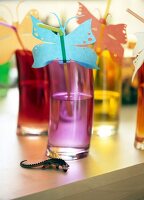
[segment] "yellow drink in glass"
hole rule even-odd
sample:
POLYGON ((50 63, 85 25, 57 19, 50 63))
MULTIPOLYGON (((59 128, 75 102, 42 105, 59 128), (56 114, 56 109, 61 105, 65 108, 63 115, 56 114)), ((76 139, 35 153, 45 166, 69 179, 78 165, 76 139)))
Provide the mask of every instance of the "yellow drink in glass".
POLYGON ((120 64, 113 60, 108 50, 104 50, 100 55, 99 58, 99 63, 98 63, 100 70, 94 71, 94 106, 93 127, 93 133, 98 135, 102 137, 106 137, 116 133, 118 129, 119 121, 119 114, 121 99, 121 69, 120 64))

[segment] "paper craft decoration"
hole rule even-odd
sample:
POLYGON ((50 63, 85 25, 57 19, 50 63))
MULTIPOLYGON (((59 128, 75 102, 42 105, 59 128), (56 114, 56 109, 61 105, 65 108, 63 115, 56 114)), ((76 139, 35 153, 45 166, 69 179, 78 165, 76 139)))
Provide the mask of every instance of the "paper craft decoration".
MULTIPOLYGON (((135 33, 135 34, 137 38, 137 42, 135 47, 133 53, 136 58, 134 59, 133 63, 135 67, 135 69, 133 73, 132 80, 132 82, 138 70, 142 65, 144 62, 144 32, 137 32, 139 33, 135 33)), ((141 17, 136 13, 129 9, 127 9, 127 12, 134 16, 135 17, 143 23, 144 23, 144 19, 141 17)))
POLYGON ((94 48, 98 55, 101 52, 106 49, 109 50, 110 54, 111 54, 112 58, 118 59, 123 57, 124 50, 123 49, 122 44, 124 44, 127 42, 126 37, 126 24, 108 25, 105 19, 103 18, 98 19, 90 13, 86 7, 81 3, 79 3, 79 8, 77 14, 78 17, 79 15, 79 18, 77 18, 77 22, 80 24, 84 22, 84 21, 88 19, 92 19, 92 31, 95 37, 97 38, 94 48))
POLYGON ((11 25, 6 22, 7 21, 2 18, 0 18, 0 64, 2 64, 8 61, 11 57, 15 50, 19 49, 23 49, 32 50, 32 49, 36 44, 40 43, 40 41, 33 37, 32 34, 32 24, 30 16, 31 15, 38 17, 38 11, 34 9, 32 10, 31 10, 27 13, 22 22, 23 23, 16 22, 11 25))
POLYGON ((43 42, 43 44, 37 45, 35 46, 33 50, 34 62, 33 67, 36 68, 43 67, 55 60, 60 60, 64 62, 65 63, 71 60, 72 60, 87 68, 98 68, 96 65, 96 58, 97 58, 96 54, 88 45, 92 44, 96 41, 91 31, 91 19, 88 20, 83 23, 77 28, 72 32, 67 35, 65 35, 65 30, 67 25, 72 18, 71 18, 65 23, 64 27, 62 26, 58 17, 55 13, 54 15, 56 16, 60 26, 60 28, 51 27, 44 24, 40 21, 34 17, 32 15, 33 29, 33 33, 34 37, 35 37, 43 42), (53 32, 53 31, 57 32, 57 34, 53 32))
POLYGON ((133 53, 136 58, 133 60, 133 63, 135 67, 135 69, 133 73, 132 80, 132 82, 138 70, 142 65, 144 62, 144 32, 139 32, 141 33, 137 33, 135 34, 137 38, 137 42, 133 53))

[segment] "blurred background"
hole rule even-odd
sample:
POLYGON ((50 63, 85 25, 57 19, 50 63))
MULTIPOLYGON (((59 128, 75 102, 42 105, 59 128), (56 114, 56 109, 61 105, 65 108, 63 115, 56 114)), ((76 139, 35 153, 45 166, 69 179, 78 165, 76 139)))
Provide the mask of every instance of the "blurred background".
MULTIPOLYGON (((40 18, 43 19, 51 18, 51 23, 56 24, 57 22, 55 19, 49 12, 53 12, 57 13, 60 17, 61 18, 66 18, 66 19, 70 17, 75 16, 78 9, 78 1, 74 0, 44 0, 46 1, 38 0, 25 0, 21 5, 19 9, 19 13, 20 19, 21 20, 30 9, 34 8, 38 10, 40 14, 40 18)), ((125 11, 127 10, 125 9, 129 8, 137 13, 141 16, 143 17, 144 15, 144 0, 120 0, 122 1, 116 0, 112 0, 110 8, 111 19, 111 23, 123 23, 127 24, 127 30, 128 34, 132 34, 136 32, 143 31, 144 29, 144 25, 125 11)), ((82 2, 90 11, 93 15, 98 17, 100 15, 99 14, 97 10, 98 8, 103 16, 106 6, 106 0, 83 0, 79 1, 82 2)), ((16 6, 19 1, 17 0, 13 0, 9 1, 5 0, 4 1, 0 0, 0 4, 4 4, 8 6, 12 12, 15 20, 16 20, 16 6)), ((12 20, 10 15, 8 14, 4 8, 0 7, 0 15, 10 22, 12 20)), ((73 20, 73 22, 68 25, 72 28, 77 25, 73 20)))
MULTIPOLYGON (((27 12, 32 8, 34 8, 38 10, 40 15, 40 18, 43 19, 49 18, 54 25, 57 23, 53 16, 48 12, 53 12, 57 13, 60 17, 61 18, 68 18, 76 15, 76 13, 78 9, 78 1, 74 0, 56 0, 54 1, 50 0, 44 1, 40 0, 25 0, 22 4, 19 9, 19 11, 20 21, 25 16, 26 12, 27 12)), ((131 9, 143 17, 144 15, 144 1, 142 0, 120 0, 122 1, 116 0, 112 0, 110 8, 111 19, 111 23, 123 23, 127 24, 127 33, 130 34, 141 31, 144 31, 144 25, 141 23, 136 19, 126 12, 126 9, 129 8, 131 9)), ((98 8, 103 16, 106 6, 106 0, 83 0, 79 1, 81 2, 90 10, 92 14, 98 17, 100 15, 99 14, 97 10, 98 8)), ((13 14, 14 19, 16 20, 16 6, 18 2, 17 0, 13 0, 9 1, 5 0, 4 1, 0 0, 0 4, 4 4, 8 6, 12 12, 13 14)), ((10 15, 6 11, 5 9, 1 7, 0 10, 0 15, 2 16, 10 22, 12 20, 10 15)), ((69 24, 70 27, 74 28, 77 24, 73 21, 74 22, 69 24)))
MULTIPOLYGON (((142 17, 144 17, 144 0, 112 0, 110 8, 110 14, 108 18, 108 21, 113 24, 123 23, 127 24, 127 30, 128 42, 124 47, 125 51, 121 66, 122 68, 122 105, 129 104, 135 104, 137 97, 137 81, 136 77, 133 83, 131 81, 131 77, 134 69, 132 61, 133 61, 133 49, 135 45, 136 41, 134 34, 136 32, 144 31, 144 25, 138 20, 125 11, 129 8, 138 14, 142 17)), ((54 12, 58 14, 63 24, 68 18, 75 16, 78 10, 78 1, 74 0, 49 0, 45 1, 33 0, 29 0, 21 1, 21 4, 19 6, 18 13, 16 7, 20 1, 16 0, 7 1, 7 0, 1 1, 0 2, 0 15, 7 23, 12 24, 13 22, 18 20, 20 24, 27 12, 31 9, 37 9, 39 13, 39 19, 46 23, 54 26, 58 26, 58 23, 55 17, 50 12, 54 12)), ((81 0, 80 2, 84 4, 95 17, 99 18, 100 12, 103 17, 104 12, 106 8, 107 0, 81 0)), ((11 63, 11 69, 8 71, 10 78, 8 82, 6 81, 11 88, 17 84, 17 70, 15 66, 15 55, 13 55, 10 61, 11 63)), ((77 26, 76 20, 72 20, 68 25, 67 32, 69 32, 76 28, 77 26)), ((5 96, 5 94, 3 95, 1 90, 1 96, 5 96)))

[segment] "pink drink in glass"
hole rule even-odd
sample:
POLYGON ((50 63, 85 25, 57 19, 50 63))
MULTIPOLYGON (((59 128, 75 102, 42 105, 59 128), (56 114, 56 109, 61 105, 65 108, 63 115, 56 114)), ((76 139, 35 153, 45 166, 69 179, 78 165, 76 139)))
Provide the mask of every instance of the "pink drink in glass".
POLYGON ((81 158, 87 156, 90 144, 91 135, 92 127, 93 105, 93 98, 92 71, 81 66, 72 61, 67 63, 68 77, 70 93, 69 94, 67 90, 66 81, 63 64, 61 64, 56 61, 49 65, 50 81, 50 114, 49 129, 48 144, 47 155, 57 155, 63 158, 68 160, 81 158), (68 112, 70 108, 71 112, 68 112))
POLYGON ((18 123, 17 134, 20 135, 29 135, 27 134, 34 135, 47 134, 48 130, 49 110, 49 91, 48 74, 47 67, 36 69, 32 68, 33 61, 33 57, 31 52, 30 51, 18 50, 17 49, 16 54, 18 73, 19 97, 19 104, 18 123))

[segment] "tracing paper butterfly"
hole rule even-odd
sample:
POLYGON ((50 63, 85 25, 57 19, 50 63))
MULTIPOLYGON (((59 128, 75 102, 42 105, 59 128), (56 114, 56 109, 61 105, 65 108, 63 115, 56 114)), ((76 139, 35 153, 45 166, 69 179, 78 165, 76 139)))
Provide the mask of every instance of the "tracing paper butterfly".
POLYGON ((112 57, 116 59, 118 59, 122 57, 124 52, 122 45, 123 43, 124 45, 127 41, 126 36, 126 25, 124 24, 111 25, 107 25, 107 24, 106 20, 102 18, 98 19, 90 13, 86 7, 81 3, 79 3, 79 8, 77 14, 78 17, 79 15, 79 18, 77 18, 77 22, 80 24, 84 22, 84 21, 88 19, 92 19, 92 31, 94 35, 97 39, 96 44, 95 42, 94 48, 98 54, 102 52, 102 51, 106 49, 110 51, 112 57))
POLYGON ((135 67, 135 68, 132 78, 132 82, 138 70, 142 65, 144 62, 144 33, 142 32, 138 32, 140 33, 135 33, 137 40, 136 46, 135 46, 133 54, 134 54, 135 58, 133 62, 133 63, 135 67))
MULTIPOLYGON (((61 34, 63 37, 65 49, 66 57, 66 61, 68 61, 72 60, 87 68, 97 68, 96 63, 96 59, 97 57, 95 53, 88 45, 93 44, 96 40, 92 33, 91 28, 91 19, 88 20, 83 23, 79 26, 73 31, 67 35, 65 35, 65 30, 68 23, 72 18, 70 19, 62 26, 59 19, 57 15, 55 14, 59 23, 60 27, 61 34)), ((33 67, 37 68, 46 66, 46 65, 55 60, 63 60, 63 56, 62 51, 60 35, 56 34, 52 31, 44 28, 42 28, 43 23, 34 17, 32 15, 33 29, 33 36, 42 41, 43 41, 43 44, 37 45, 33 48, 34 62, 33 67)))
POLYGON ((11 57, 14 52, 18 49, 22 49, 22 47, 19 42, 16 33, 16 29, 20 38, 25 49, 30 50, 37 44, 41 42, 40 41, 33 37, 32 34, 32 24, 30 16, 31 15, 38 17, 38 11, 34 9, 28 12, 21 23, 17 22, 16 22, 11 25, 9 25, 1 16, 0 21, 0 64, 2 64, 8 61, 11 57))

